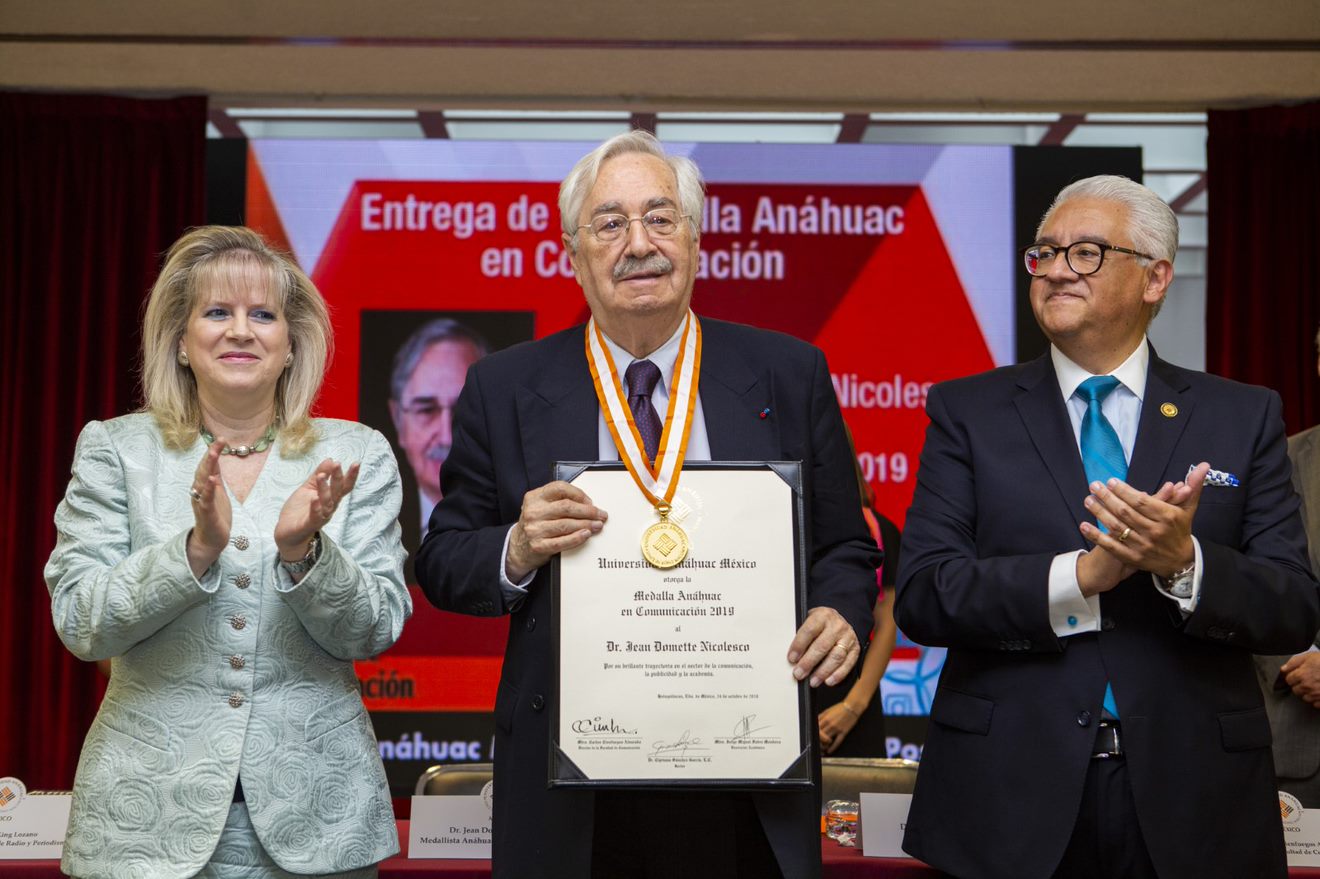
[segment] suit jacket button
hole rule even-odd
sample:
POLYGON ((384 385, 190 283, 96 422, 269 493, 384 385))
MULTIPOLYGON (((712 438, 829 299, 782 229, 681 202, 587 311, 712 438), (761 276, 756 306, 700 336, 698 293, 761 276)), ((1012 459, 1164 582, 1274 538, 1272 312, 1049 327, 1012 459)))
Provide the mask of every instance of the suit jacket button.
POLYGON ((247 550, 250 544, 249 539, 245 536, 240 535, 231 538, 231 544, 237 549, 241 551, 247 550))
POLYGON ((1116 627, 1116 623, 1112 618, 1106 617, 1102 620, 1101 627, 1102 631, 1113 631, 1116 627))
POLYGON ((239 589, 247 589, 251 583, 251 577, 245 573, 241 573, 232 578, 235 586, 239 589))
POLYGON ((233 629, 238 630, 244 629, 247 623, 245 616, 241 614, 238 614, 231 617, 229 621, 233 629))
POLYGON ((1081 710, 1076 717, 1076 721, 1079 726, 1084 728, 1090 725, 1092 716, 1090 712, 1086 710, 1081 710))
POLYGON ((243 694, 234 691, 228 698, 228 704, 233 708, 238 708, 242 706, 245 700, 243 694))
POLYGON ((544 707, 545 702, 544 698, 541 694, 537 694, 532 697, 531 706, 534 711, 541 711, 544 707))
POLYGON ((537 622, 535 616, 529 616, 525 625, 526 630, 529 632, 534 631, 537 622))
POLYGON ((231 655, 228 660, 230 667, 236 670, 244 668, 246 663, 245 658, 239 655, 231 655))

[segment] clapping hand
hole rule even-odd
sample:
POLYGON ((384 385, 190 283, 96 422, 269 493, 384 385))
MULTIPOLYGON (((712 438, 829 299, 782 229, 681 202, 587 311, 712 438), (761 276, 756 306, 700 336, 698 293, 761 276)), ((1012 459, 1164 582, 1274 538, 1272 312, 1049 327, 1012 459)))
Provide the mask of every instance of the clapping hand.
POLYGON ((186 551, 189 564, 195 577, 200 578, 217 559, 228 543, 232 519, 232 510, 219 468, 220 452, 225 446, 225 440, 218 437, 207 449, 196 470, 189 491, 191 497, 195 523, 188 537, 186 551))
POLYGON ((281 559, 292 563, 306 557, 313 536, 331 520, 341 500, 354 488, 360 469, 360 463, 353 463, 345 473, 340 464, 329 458, 320 463, 309 477, 290 496, 281 510, 274 535, 281 559))

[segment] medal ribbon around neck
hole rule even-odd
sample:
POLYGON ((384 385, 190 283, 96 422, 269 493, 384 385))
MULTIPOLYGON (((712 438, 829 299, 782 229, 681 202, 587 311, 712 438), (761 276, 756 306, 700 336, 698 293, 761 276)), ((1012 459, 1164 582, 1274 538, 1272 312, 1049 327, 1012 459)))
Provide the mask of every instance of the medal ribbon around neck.
POLYGON ((670 388, 669 401, 655 462, 649 461, 630 409, 621 388, 618 372, 602 335, 593 318, 586 327, 586 353, 597 397, 616 448, 638 487, 657 509, 664 507, 666 513, 676 490, 683 463, 697 398, 701 356, 701 329, 696 315, 689 310, 681 339, 670 388))

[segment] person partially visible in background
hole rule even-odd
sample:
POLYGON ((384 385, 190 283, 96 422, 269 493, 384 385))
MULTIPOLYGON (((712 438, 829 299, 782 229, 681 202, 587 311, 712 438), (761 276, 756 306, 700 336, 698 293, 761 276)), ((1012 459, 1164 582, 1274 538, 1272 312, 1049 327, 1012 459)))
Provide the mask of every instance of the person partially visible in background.
MULTIPOLYGON (((1272 729, 1272 747, 1278 788, 1298 798, 1304 807, 1320 806, 1320 649, 1320 633, 1311 649, 1303 653, 1255 657, 1256 667, 1272 729)), ((1300 432, 1288 438, 1288 454, 1292 464, 1292 483, 1301 500, 1300 512, 1309 545, 1309 558, 1312 572, 1320 575, 1320 425, 1300 432)), ((1315 341, 1320 350, 1320 333, 1315 341)))
POLYGON ((901 533, 896 524, 875 510, 873 493, 856 461, 855 447, 848 429, 849 446, 855 449, 853 456, 864 520, 882 553, 883 561, 876 573, 879 592, 874 607, 874 627, 863 659, 846 680, 834 686, 823 686, 814 691, 822 753, 827 756, 846 757, 886 757, 883 705, 879 695, 880 684, 896 643, 897 631, 892 608, 893 589, 897 581, 901 533))

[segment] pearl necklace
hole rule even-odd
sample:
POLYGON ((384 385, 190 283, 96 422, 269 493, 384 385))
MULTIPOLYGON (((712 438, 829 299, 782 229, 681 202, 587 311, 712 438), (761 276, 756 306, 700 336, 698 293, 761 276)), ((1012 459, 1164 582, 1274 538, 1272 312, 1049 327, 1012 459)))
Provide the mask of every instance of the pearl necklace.
MULTIPOLYGON (((233 447, 227 445, 221 449, 221 455, 233 455, 239 457, 246 457, 252 454, 264 452, 270 447, 276 437, 276 425, 272 423, 262 437, 253 445, 241 445, 233 447)), ((208 446, 212 445, 215 441, 215 436, 203 426, 200 429, 200 435, 208 446)))

